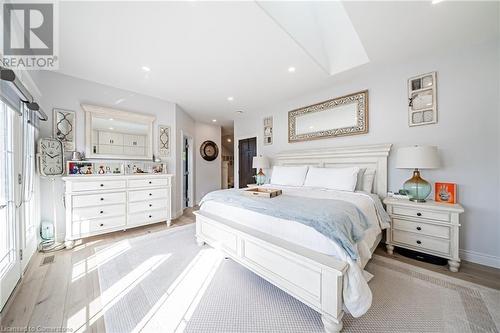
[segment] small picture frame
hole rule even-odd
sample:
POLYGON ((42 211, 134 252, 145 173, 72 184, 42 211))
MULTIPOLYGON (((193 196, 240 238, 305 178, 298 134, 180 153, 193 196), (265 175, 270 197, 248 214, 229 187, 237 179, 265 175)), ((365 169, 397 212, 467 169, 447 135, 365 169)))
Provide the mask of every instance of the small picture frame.
POLYGON ((437 123, 437 76, 436 72, 433 72, 413 77, 408 80, 408 121, 410 127, 431 124, 437 123))
POLYGON ((59 140, 63 143, 64 149, 66 152, 70 152, 75 151, 76 147, 75 142, 76 116, 75 111, 53 108, 53 137, 59 140))
POLYGON ((273 117, 271 116, 269 117, 264 118, 264 136, 263 134, 264 141, 264 145, 272 145, 273 143, 273 117))
POLYGON ((158 149, 159 157, 161 158, 165 158, 169 156, 170 156, 170 126, 160 125, 158 127, 158 149))
POLYGON ((456 204, 457 202, 457 185, 453 183, 448 183, 436 182, 435 185, 435 201, 438 202, 443 203, 456 204))

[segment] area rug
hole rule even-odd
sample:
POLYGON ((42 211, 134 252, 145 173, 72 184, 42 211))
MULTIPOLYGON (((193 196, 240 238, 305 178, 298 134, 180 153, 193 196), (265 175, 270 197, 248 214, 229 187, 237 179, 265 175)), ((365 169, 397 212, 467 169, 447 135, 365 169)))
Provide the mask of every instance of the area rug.
MULTIPOLYGON (((258 276, 208 246, 198 248, 194 238, 195 228, 193 224, 120 241, 97 249, 97 254, 106 257, 105 264, 99 266, 98 270, 106 331, 111 333, 136 332, 298 332, 311 333, 324 331, 319 314, 258 276)), ((367 266, 367 270, 375 276, 369 283, 373 293, 373 305, 365 315, 359 318, 353 318, 347 313, 344 317, 344 332, 498 332, 500 327, 500 291, 491 289, 375 255, 367 266)))

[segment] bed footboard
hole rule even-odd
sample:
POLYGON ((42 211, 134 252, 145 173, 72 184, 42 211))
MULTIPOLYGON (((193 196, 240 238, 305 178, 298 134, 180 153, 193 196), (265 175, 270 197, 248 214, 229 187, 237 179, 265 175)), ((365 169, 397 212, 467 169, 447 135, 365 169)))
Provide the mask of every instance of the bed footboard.
POLYGON ((347 264, 332 257, 305 248, 203 211, 196 211, 196 240, 199 245, 207 244, 222 251, 237 262, 320 313, 326 333, 340 332, 342 328, 343 307, 342 296, 342 290, 343 276, 347 269, 347 264))

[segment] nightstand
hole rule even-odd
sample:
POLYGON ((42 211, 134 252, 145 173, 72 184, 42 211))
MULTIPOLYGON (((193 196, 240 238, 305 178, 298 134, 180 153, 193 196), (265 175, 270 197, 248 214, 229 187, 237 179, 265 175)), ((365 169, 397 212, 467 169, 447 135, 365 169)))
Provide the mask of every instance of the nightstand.
POLYGON ((394 246, 396 246, 441 257, 448 259, 449 269, 453 272, 457 272, 460 266, 459 249, 459 215, 465 211, 460 204, 453 204, 437 203, 431 200, 424 203, 419 203, 401 199, 388 198, 384 199, 384 203, 387 207, 387 211, 391 217, 391 226, 387 229, 386 246, 388 254, 393 254, 394 246))

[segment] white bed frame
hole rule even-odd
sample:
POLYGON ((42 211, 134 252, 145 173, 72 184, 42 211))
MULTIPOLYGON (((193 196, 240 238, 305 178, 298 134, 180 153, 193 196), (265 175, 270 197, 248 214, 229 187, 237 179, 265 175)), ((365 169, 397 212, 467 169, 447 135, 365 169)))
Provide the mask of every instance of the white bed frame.
MULTIPOLYGON (((342 328, 343 306, 343 277, 347 269, 347 263, 330 256, 311 250, 244 226, 224 218, 202 211, 196 211, 196 237, 198 245, 208 244, 223 251, 229 257, 320 313, 326 333, 340 332, 342 328)), ((374 188, 373 192, 384 198, 387 193, 387 159, 392 144, 384 144, 287 152, 278 154, 274 160, 274 165, 304 165, 326 167, 335 167, 356 166, 376 169, 374 188)))

